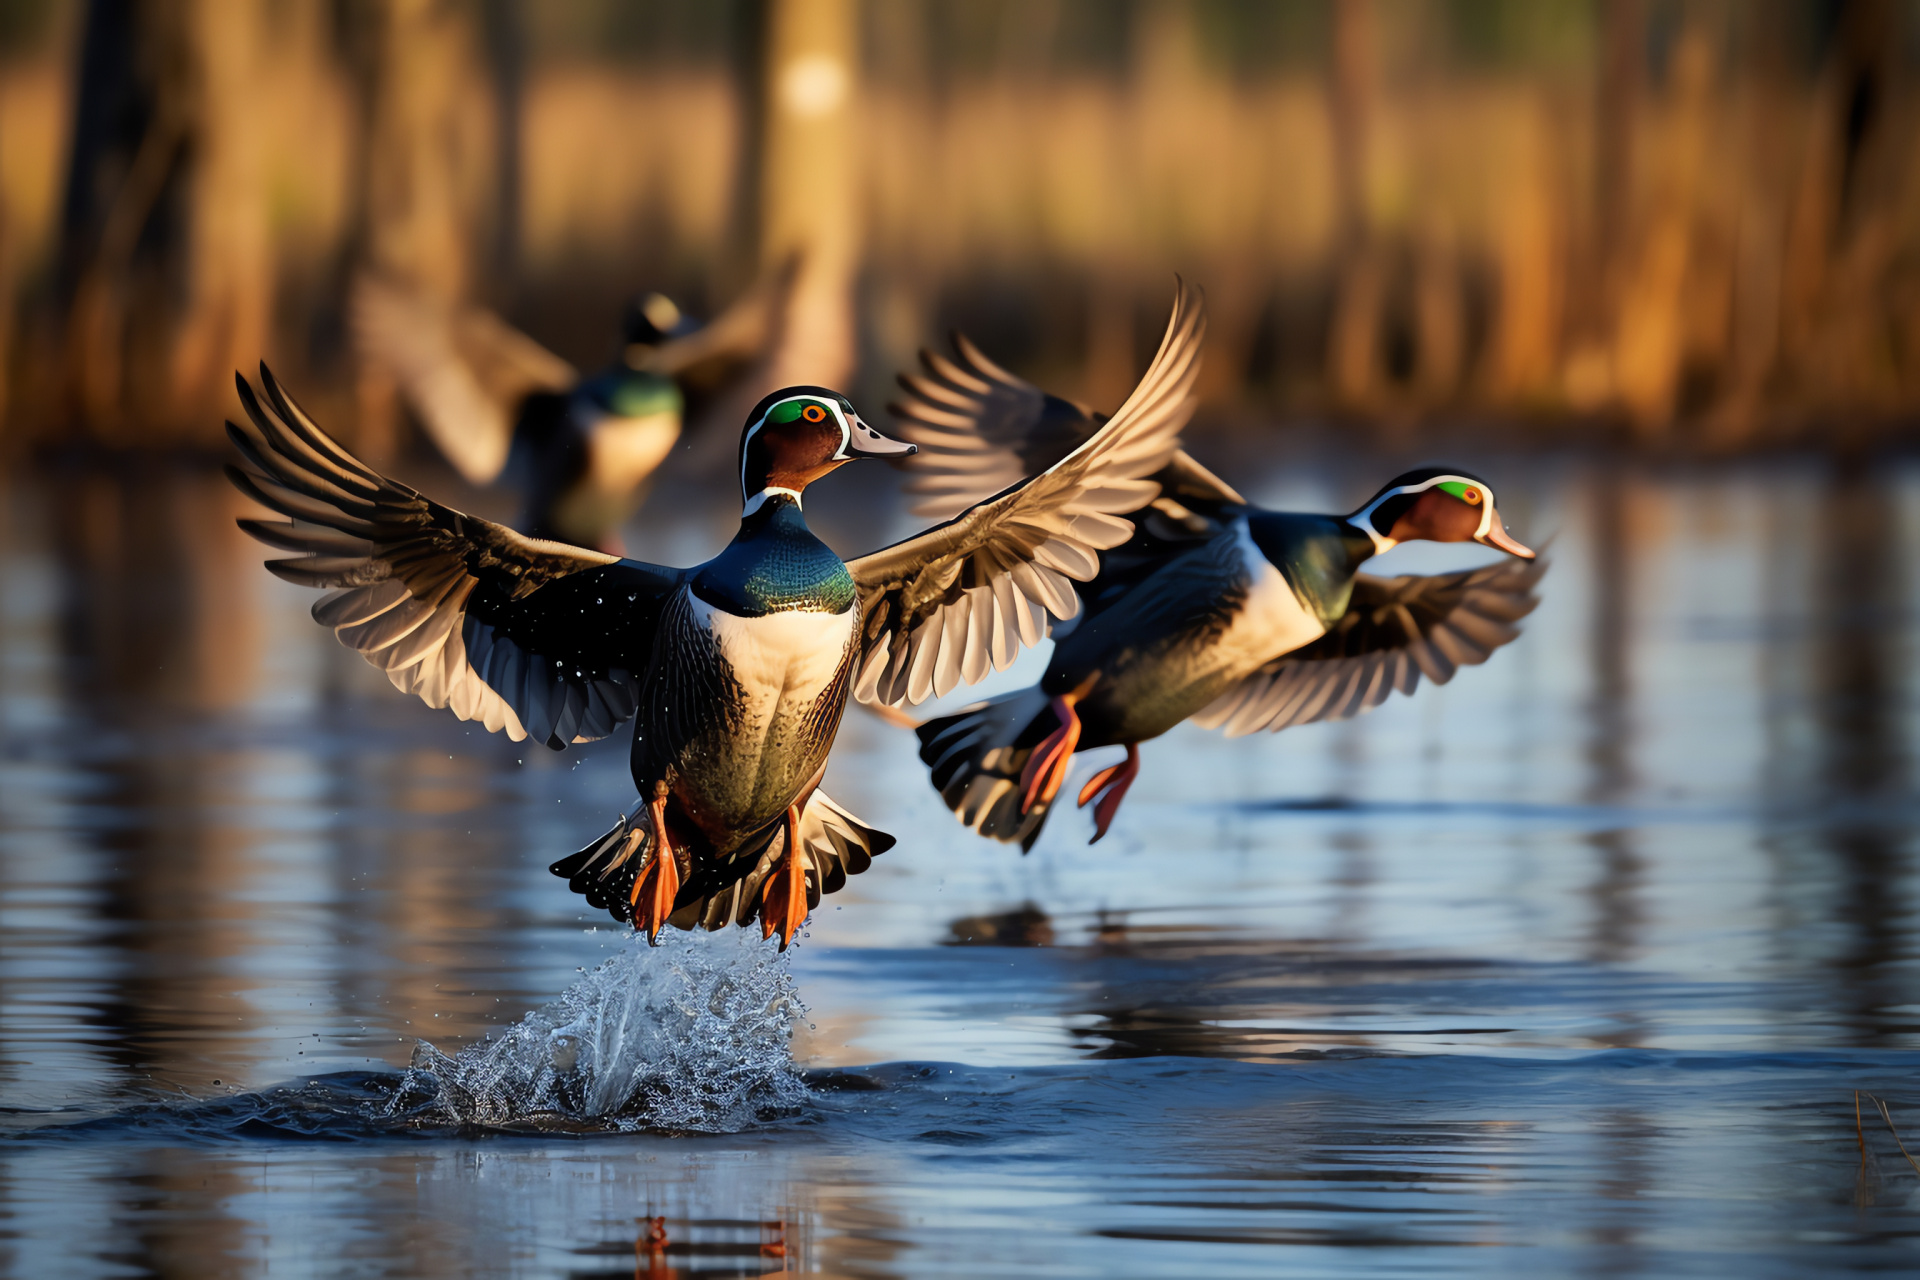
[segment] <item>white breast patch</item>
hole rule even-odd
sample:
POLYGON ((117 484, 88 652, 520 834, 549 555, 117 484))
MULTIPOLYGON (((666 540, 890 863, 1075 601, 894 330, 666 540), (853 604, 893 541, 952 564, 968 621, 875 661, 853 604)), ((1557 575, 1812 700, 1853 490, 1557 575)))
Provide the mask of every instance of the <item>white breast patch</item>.
POLYGON ((852 608, 840 614, 795 610, 754 617, 735 616, 691 595, 692 616, 708 628, 746 694, 746 711, 751 719, 771 718, 783 703, 802 708, 814 703, 835 678, 860 612, 852 608))
POLYGON ((1326 629, 1318 616, 1301 603, 1285 579, 1254 542, 1244 522, 1238 529, 1238 541, 1250 582, 1244 604, 1212 652, 1220 667, 1238 674, 1249 673, 1269 661, 1322 636, 1326 629))

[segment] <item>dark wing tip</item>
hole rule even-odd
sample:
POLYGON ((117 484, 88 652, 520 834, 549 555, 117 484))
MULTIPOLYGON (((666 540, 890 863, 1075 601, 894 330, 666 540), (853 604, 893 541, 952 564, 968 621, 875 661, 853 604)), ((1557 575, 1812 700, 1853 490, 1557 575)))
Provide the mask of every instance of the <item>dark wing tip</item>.
POLYGON ((238 466, 228 463, 223 465, 222 470, 227 480, 248 497, 259 500, 256 484, 258 478, 238 466))

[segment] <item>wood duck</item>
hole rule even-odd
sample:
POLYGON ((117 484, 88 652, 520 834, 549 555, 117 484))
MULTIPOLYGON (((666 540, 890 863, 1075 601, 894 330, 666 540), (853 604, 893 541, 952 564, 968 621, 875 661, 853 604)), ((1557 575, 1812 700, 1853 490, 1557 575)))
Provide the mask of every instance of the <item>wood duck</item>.
POLYGON ((1052 465, 914 537, 846 563, 808 530, 802 504, 807 486, 854 458, 906 456, 915 448, 876 433, 839 393, 800 385, 770 393, 747 416, 737 458, 743 507, 737 536, 714 558, 688 569, 670 568, 533 538, 444 507, 364 466, 313 424, 262 367, 263 398, 237 380, 253 433, 228 424, 229 437, 255 470, 227 469, 237 487, 291 521, 240 521, 260 541, 301 554, 267 566, 287 581, 330 589, 313 614, 405 691, 517 740, 530 736, 554 749, 607 736, 634 719, 631 767, 639 802, 599 840, 552 866, 579 893, 657 939, 661 928, 760 923, 786 946, 813 906, 894 843, 818 790, 850 689, 888 704, 915 703, 1005 663, 1079 608, 1074 583, 1094 578, 1101 551, 1127 541, 1134 525, 1117 513, 1145 507, 1188 414, 1203 324, 1197 291, 1183 291, 1161 354, 1123 411, 1052 465))
MULTIPOLYGON (((1422 675, 1439 685, 1518 636, 1514 623, 1536 607, 1532 589, 1544 570, 1530 550, 1507 535, 1488 482, 1460 469, 1426 468, 1397 475, 1350 515, 1272 512, 1255 507, 1181 451, 1174 453, 1154 501, 1127 514, 1138 530, 1129 544, 1108 553, 1085 596, 1085 613, 1054 631, 1055 649, 1041 684, 915 726, 934 785, 962 822, 984 835, 1032 848, 1076 751, 1124 744, 1126 760, 1097 773, 1078 794, 1079 806, 1094 805, 1094 842, 1105 836, 1139 768, 1139 745, 1187 719, 1234 735, 1356 715, 1378 705, 1394 690, 1411 694, 1422 675), (1483 543, 1518 559, 1463 573, 1382 578, 1356 572, 1373 555, 1410 540, 1483 543)), ((921 445, 916 514, 933 515, 970 501, 975 489, 1015 480, 1100 429, 1103 418, 1014 377, 956 335, 956 361, 923 352, 924 372, 901 377, 908 397, 892 406, 903 437, 921 445)))
POLYGON ((629 304, 622 323, 622 356, 597 374, 585 375, 486 309, 451 307, 390 280, 365 275, 356 282, 351 312, 360 359, 389 373, 438 449, 468 482, 485 487, 511 472, 523 488, 522 533, 618 552, 618 528, 640 503, 646 483, 679 439, 685 407, 684 387, 712 387, 745 369, 769 343, 785 291, 785 277, 775 274, 705 328, 696 324, 663 294, 652 293, 629 304))

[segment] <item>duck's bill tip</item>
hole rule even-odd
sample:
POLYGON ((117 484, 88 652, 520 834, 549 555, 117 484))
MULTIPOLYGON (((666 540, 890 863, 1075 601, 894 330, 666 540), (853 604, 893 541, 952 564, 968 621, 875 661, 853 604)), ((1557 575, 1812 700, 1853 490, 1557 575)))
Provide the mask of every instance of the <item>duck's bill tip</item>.
POLYGON ((884 436, 862 422, 856 425, 846 446, 846 453, 851 457, 899 458, 915 455, 918 451, 918 445, 884 436))
POLYGON ((1488 531, 1480 540, 1489 545, 1521 559, 1532 560, 1536 558, 1537 553, 1519 542, 1506 533, 1500 522, 1496 517, 1488 531))

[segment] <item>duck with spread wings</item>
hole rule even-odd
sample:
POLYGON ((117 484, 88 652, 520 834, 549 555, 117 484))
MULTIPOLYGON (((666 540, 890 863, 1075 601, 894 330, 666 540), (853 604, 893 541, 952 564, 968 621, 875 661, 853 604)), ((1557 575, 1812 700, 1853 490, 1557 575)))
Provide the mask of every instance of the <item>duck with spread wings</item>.
POLYGON ((518 480, 524 501, 518 529, 531 536, 618 551, 618 528, 638 505, 653 474, 680 438, 688 393, 712 395, 763 358, 781 333, 791 269, 772 271, 712 322, 699 326, 665 295, 651 293, 630 303, 623 315, 620 356, 598 372, 583 373, 484 307, 448 305, 427 292, 383 276, 363 275, 355 283, 351 313, 353 335, 360 360, 389 374, 439 452, 472 484, 486 487, 507 475, 518 480))
POLYGON ((253 469, 228 468, 234 483, 287 521, 241 521, 261 541, 297 554, 267 566, 292 583, 331 589, 312 612, 405 692, 518 740, 528 736, 555 749, 608 736, 633 719, 632 775, 640 798, 607 834, 552 868, 592 903, 657 938, 663 926, 716 928, 758 920, 786 946, 814 905, 894 843, 818 789, 850 690, 889 704, 917 703, 1005 664, 1079 609, 1075 584, 1096 576, 1102 551, 1126 542, 1168 459, 1190 412, 1204 322, 1198 291, 1183 287, 1160 354, 1120 413, 1056 461, 900 543, 846 563, 808 530, 802 503, 806 487, 850 460, 914 452, 870 428, 841 394, 801 385, 770 393, 748 414, 738 453, 743 508, 737 535, 716 557, 688 569, 666 567, 529 537, 440 505, 357 461, 306 416, 263 367, 262 394, 238 380, 252 432, 229 424, 229 435, 253 469))
MULTIPOLYGON (((1545 567, 1504 529, 1490 484, 1462 470, 1432 467, 1398 475, 1350 515, 1318 515, 1262 510, 1179 449, 1155 478, 1159 491, 1150 502, 1125 514, 1137 527, 1133 539, 1109 552, 1084 594, 1084 613, 1054 631, 1055 649, 1040 684, 915 726, 934 786, 963 823, 985 836, 1032 848, 1076 751, 1124 745, 1126 759, 1093 775, 1077 797, 1080 805, 1094 804, 1095 841, 1105 835, 1140 767, 1139 745, 1188 720, 1237 735, 1353 716, 1381 704, 1394 690, 1411 694, 1422 676, 1439 685, 1516 637, 1515 623, 1536 606, 1533 589, 1545 567), (1442 575, 1379 577, 1357 571, 1366 560, 1402 541, 1480 542, 1515 557, 1485 568, 1442 575)), ((902 436, 922 449, 908 490, 919 496, 915 514, 938 519, 975 501, 980 493, 1042 471, 1104 429, 1105 418, 1014 377, 957 334, 955 359, 922 352, 923 371, 900 378, 907 397, 892 406, 902 436)))

